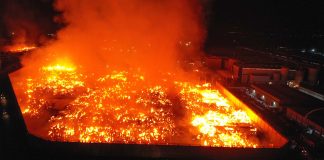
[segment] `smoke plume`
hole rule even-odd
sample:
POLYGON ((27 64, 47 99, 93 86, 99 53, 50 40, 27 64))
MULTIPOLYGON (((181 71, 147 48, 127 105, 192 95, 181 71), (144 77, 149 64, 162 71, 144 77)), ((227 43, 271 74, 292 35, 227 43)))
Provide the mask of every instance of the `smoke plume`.
POLYGON ((43 64, 48 61, 49 62, 62 59, 67 59, 72 62, 90 68, 94 71, 107 66, 127 68, 140 68, 149 72, 164 71, 173 71, 177 68, 179 59, 185 57, 191 57, 199 53, 201 44, 204 37, 204 30, 201 17, 201 6, 196 0, 122 0, 96 0, 92 1, 86 0, 59 0, 55 2, 54 6, 57 11, 62 12, 62 16, 54 18, 58 22, 65 23, 66 27, 57 32, 57 40, 46 46, 38 50, 32 57, 25 61, 25 65, 38 64, 43 64))
POLYGON ((50 25, 53 24, 49 18, 50 13, 54 11, 45 7, 50 2, 44 1, 36 1, 30 2, 32 1, 18 0, 3 0, 0 4, 3 4, 2 9, 3 8, 1 16, 1 20, 4 25, 3 29, 7 32, 8 41, 7 45, 15 46, 34 45, 38 45, 45 42, 47 39, 46 35, 51 28, 56 28, 50 25))

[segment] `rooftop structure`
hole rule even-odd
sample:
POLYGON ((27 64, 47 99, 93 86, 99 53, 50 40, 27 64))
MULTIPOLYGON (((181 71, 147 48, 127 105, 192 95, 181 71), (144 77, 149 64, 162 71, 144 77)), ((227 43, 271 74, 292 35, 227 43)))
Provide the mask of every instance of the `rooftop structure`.
POLYGON ((277 108, 280 110, 286 110, 287 117, 298 122, 304 126, 308 126, 314 129, 320 135, 324 135, 324 117, 322 116, 324 113, 324 103, 322 100, 318 99, 294 89, 289 87, 285 85, 279 85, 257 84, 253 84, 252 87, 256 93, 255 93, 257 97, 263 101, 266 105, 270 107, 277 108))

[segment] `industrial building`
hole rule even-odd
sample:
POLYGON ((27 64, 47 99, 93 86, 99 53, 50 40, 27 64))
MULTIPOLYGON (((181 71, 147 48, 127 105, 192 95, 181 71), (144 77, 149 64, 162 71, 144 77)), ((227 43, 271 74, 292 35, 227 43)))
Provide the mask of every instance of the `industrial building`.
POLYGON ((280 64, 276 63, 250 63, 245 61, 241 59, 224 57, 216 56, 206 58, 206 65, 215 70, 216 74, 220 76, 224 81, 229 81, 241 83, 245 84, 256 83, 284 83, 288 80, 294 78, 296 71, 293 67, 289 68, 280 64))
POLYGON ((319 76, 323 69, 319 65, 313 64, 305 64, 301 62, 294 61, 286 57, 279 56, 272 53, 262 53, 247 49, 236 49, 238 50, 226 51, 219 51, 223 53, 213 53, 216 54, 212 56, 208 56, 204 58, 205 65, 212 70, 225 82, 230 82, 246 84, 266 83, 270 83, 285 84, 288 82, 292 82, 294 86, 298 87, 303 85, 308 86, 318 86, 321 82, 319 81, 323 80, 319 76))
POLYGON ((263 102, 265 107, 273 108, 279 111, 283 111, 288 118, 296 122, 305 127, 309 130, 309 134, 314 134, 324 139, 324 117, 322 116, 324 113, 324 103, 323 101, 313 97, 301 92, 296 89, 291 88, 285 85, 281 85, 271 84, 273 85, 265 84, 254 84, 250 86, 252 87, 251 93, 258 99, 263 102))

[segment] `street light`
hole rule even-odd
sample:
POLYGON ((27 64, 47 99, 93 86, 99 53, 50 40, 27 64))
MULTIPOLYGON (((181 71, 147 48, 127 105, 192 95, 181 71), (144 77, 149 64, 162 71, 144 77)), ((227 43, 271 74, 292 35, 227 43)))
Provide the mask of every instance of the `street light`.
POLYGON ((5 107, 7 105, 7 101, 6 97, 2 94, 0 96, 0 102, 1 106, 5 107))
POLYGON ((6 97, 2 94, 0 94, 0 105, 3 109, 2 116, 3 119, 8 119, 9 117, 9 115, 6 110, 7 105, 7 101, 6 97))
POLYGON ((314 52, 313 53, 317 50, 314 48, 310 50, 312 51, 310 52, 314 52))

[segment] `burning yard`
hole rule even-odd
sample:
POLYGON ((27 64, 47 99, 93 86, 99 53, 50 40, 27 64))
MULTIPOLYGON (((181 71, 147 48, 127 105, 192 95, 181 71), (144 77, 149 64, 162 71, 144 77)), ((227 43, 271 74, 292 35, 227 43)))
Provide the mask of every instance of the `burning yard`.
POLYGON ((256 135, 257 129, 245 112, 232 106, 219 92, 211 87, 208 83, 200 85, 189 82, 175 81, 173 75, 169 73, 157 83, 152 83, 138 70, 116 71, 107 69, 107 73, 103 75, 90 75, 82 73, 72 65, 58 65, 48 66, 39 69, 37 78, 29 78, 16 84, 16 91, 25 120, 31 133, 43 138, 55 141, 88 142, 117 143, 158 144, 193 145, 236 147, 257 147, 261 145, 256 135))
POLYGON ((22 59, 23 68, 11 74, 10 76, 25 122, 30 133, 40 138, 52 141, 69 142, 94 143, 143 144, 197 146, 262 148, 273 146, 266 139, 266 134, 249 116, 245 110, 236 106, 214 86, 209 82, 200 83, 198 76, 189 71, 184 71, 181 66, 188 59, 196 59, 202 56, 201 49, 205 33, 200 3, 194 0, 184 1, 165 0, 157 1, 134 0, 130 1, 117 1, 99 0, 95 1, 81 0, 66 0, 55 2, 54 8, 62 14, 54 20, 65 25, 57 34, 57 38, 40 47, 34 49, 31 54, 25 55, 22 59))

